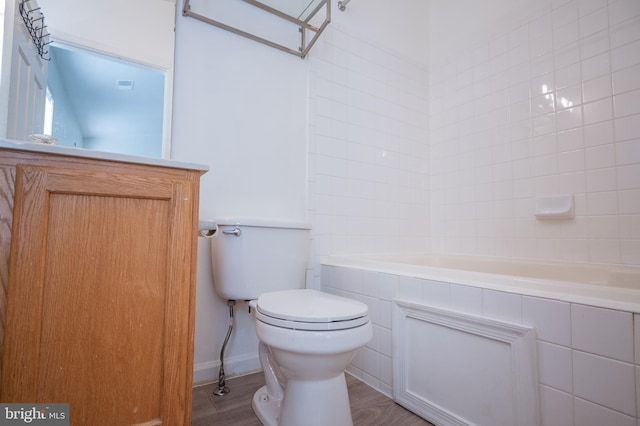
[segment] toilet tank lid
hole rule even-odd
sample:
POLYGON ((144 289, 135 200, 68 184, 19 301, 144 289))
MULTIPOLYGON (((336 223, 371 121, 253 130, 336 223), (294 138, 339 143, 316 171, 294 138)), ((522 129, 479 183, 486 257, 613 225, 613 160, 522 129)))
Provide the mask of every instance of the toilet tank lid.
POLYGON ((224 217, 218 217, 213 220, 220 226, 239 226, 260 227, 275 228, 298 229, 305 229, 309 230, 312 228, 310 223, 302 220, 265 218, 255 217, 229 216, 224 217))

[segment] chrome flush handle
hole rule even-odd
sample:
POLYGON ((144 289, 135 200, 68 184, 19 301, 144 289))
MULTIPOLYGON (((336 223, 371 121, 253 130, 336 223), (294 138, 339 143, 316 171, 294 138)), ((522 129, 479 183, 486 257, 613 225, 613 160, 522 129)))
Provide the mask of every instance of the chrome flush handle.
POLYGON ((238 238, 241 234, 241 229, 237 226, 232 230, 223 230, 223 233, 227 235, 234 235, 238 238))

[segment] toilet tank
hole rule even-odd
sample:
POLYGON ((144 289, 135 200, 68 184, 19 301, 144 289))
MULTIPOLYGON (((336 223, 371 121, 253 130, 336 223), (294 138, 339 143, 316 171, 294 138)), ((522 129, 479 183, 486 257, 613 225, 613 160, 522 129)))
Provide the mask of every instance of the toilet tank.
POLYGON ((228 300, 249 300, 256 299, 264 292, 304 288, 307 262, 309 257, 310 237, 310 224, 296 221, 267 220, 258 218, 217 218, 218 233, 210 239, 214 285, 217 294, 222 298, 228 300))

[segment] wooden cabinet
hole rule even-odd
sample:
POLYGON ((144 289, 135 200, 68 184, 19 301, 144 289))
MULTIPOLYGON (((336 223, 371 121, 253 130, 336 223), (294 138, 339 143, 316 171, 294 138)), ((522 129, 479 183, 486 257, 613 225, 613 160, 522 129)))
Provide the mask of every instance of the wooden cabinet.
POLYGON ((202 170, 138 164, 0 149, 0 267, 9 271, 0 275, 3 286, 0 304, 3 328, 0 402, 69 402, 71 425, 189 425, 191 413, 196 246, 199 180, 202 170))

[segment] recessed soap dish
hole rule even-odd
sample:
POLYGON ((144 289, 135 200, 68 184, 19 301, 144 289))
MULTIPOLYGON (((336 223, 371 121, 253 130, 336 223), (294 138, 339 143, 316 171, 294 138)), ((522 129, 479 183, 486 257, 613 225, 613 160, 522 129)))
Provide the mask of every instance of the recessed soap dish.
POLYGON ((539 197, 536 198, 535 212, 534 214, 537 219, 542 220, 571 219, 575 217, 574 208, 574 196, 570 194, 568 195, 562 195, 539 197))

